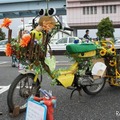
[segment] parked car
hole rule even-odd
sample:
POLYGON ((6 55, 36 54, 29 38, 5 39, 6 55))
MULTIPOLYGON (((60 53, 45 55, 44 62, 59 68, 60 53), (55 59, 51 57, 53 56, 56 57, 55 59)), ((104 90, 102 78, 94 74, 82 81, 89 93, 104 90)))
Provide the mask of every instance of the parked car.
POLYGON ((5 40, 1 40, 0 43, 0 52, 4 52, 6 47, 5 47, 7 43, 8 40, 6 38, 5 40))
POLYGON ((55 51, 60 50, 64 50, 65 52, 66 49, 66 45, 70 44, 74 44, 74 43, 77 39, 79 42, 80 43, 81 43, 81 39, 80 39, 77 37, 71 36, 73 37, 65 37, 60 39, 56 41, 51 44, 50 45, 52 50, 55 51))

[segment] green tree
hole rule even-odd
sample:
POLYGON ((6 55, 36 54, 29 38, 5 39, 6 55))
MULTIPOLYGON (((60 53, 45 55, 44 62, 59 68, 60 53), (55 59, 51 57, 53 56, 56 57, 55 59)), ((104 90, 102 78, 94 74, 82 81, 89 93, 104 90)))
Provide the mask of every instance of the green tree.
POLYGON ((103 18, 100 23, 99 22, 97 29, 98 29, 97 36, 100 38, 98 39, 107 38, 113 38, 114 40, 114 33, 113 35, 114 31, 114 28, 112 22, 109 18, 108 16, 107 18, 103 18))
POLYGON ((1 28, 0 29, 0 40, 4 40, 6 36, 4 32, 3 32, 1 28))

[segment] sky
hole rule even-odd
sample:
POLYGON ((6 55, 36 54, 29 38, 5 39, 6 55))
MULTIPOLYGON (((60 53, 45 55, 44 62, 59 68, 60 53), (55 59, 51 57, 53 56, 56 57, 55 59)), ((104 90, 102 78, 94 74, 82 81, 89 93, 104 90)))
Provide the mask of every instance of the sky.
MULTIPOLYGON (((13 21, 12 22, 10 26, 10 27, 12 30, 12 37, 16 38, 18 34, 19 28, 18 26, 23 25, 23 22, 20 20, 23 20, 23 18, 15 18, 11 20, 13 21)), ((89 29, 89 36, 92 38, 96 38, 96 35, 97 29, 89 29)), ((76 36, 82 38, 84 35, 86 30, 82 29, 83 30, 78 30, 78 35, 76 36)), ((114 35, 116 38, 120 38, 120 29, 118 28, 116 29, 115 30, 114 35)), ((27 17, 29 18, 24 18, 24 24, 28 24, 33 18, 34 17, 27 17)), ((3 32, 5 32, 6 36, 7 39, 8 34, 8 30, 6 28, 2 28, 3 32)), ((66 16, 63 17, 63 21, 66 25, 67 23, 66 16)), ((0 19, 0 25, 2 23, 3 19, 0 19)))

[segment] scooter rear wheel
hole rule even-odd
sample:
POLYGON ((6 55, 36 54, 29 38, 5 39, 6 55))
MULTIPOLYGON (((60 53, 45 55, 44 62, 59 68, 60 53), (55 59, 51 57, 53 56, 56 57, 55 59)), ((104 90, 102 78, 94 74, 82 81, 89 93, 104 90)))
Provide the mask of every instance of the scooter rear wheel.
POLYGON ((84 86, 83 88, 84 92, 88 94, 89 95, 95 95, 99 93, 104 87, 106 80, 104 78, 101 78, 97 79, 93 82, 94 83, 88 86, 84 86), (102 81, 98 84, 93 84, 97 81, 102 81))

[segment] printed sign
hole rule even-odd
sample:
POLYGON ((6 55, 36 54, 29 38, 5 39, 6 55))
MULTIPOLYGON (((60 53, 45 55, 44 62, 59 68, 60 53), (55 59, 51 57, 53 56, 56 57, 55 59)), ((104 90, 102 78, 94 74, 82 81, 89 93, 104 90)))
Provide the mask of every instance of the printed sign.
POLYGON ((47 109, 46 105, 42 104, 41 103, 36 101, 32 99, 29 99, 27 105, 26 118, 25 120, 46 120, 46 117, 47 109))

